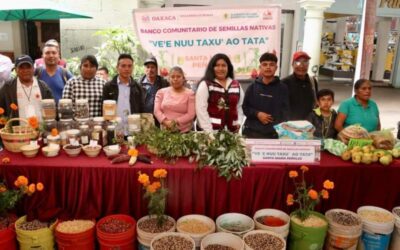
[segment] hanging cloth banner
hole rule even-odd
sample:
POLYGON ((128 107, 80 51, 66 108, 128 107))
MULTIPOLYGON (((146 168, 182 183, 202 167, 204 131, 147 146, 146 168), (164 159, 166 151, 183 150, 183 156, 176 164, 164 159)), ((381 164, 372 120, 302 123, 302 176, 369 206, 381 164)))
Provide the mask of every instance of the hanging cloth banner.
POLYGON ((252 72, 258 69, 260 56, 265 52, 275 52, 278 58, 280 54, 281 8, 275 5, 263 5, 265 6, 239 7, 214 7, 171 8, 151 9, 141 9, 132 11, 137 36, 143 48, 157 58, 160 68, 168 69, 175 65, 182 67, 188 78, 201 78, 204 74, 205 70, 210 59, 214 54, 224 53, 229 56, 234 66, 236 78, 250 78, 252 72))

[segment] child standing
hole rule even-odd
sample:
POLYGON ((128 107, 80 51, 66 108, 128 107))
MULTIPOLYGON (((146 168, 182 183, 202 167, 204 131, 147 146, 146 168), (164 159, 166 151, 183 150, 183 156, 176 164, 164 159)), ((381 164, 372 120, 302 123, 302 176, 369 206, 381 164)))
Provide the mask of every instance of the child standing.
POLYGON ((314 137, 322 139, 332 138, 336 138, 337 132, 334 127, 334 125, 337 114, 335 110, 331 108, 334 102, 334 92, 329 89, 322 89, 317 92, 317 100, 318 108, 314 109, 308 116, 307 120, 312 123, 315 127, 314 137))

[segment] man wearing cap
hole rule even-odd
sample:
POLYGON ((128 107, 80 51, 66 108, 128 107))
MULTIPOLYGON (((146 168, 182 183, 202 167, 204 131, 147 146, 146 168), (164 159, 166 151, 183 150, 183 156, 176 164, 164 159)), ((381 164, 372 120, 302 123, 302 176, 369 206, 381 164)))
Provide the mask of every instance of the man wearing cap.
POLYGON ((158 75, 158 66, 157 61, 155 57, 150 57, 145 60, 144 64, 145 68, 145 75, 141 77, 139 82, 142 86, 144 90, 144 113, 153 113, 154 109, 154 104, 156 92, 160 89, 169 86, 169 83, 162 77, 158 75))
POLYGON ((308 115, 316 105, 316 93, 318 90, 318 86, 315 78, 308 75, 309 59, 310 59, 309 55, 305 52, 301 51, 294 52, 292 64, 293 70, 293 74, 292 74, 281 80, 281 82, 287 85, 289 93, 290 110, 289 113, 289 120, 306 120, 308 115))
POLYGON ((27 55, 23 55, 18 57, 15 62, 16 78, 7 81, 0 90, 0 107, 4 109, 4 116, 27 118, 35 116, 40 120, 41 118, 41 99, 54 99, 51 91, 44 81, 38 80, 34 77, 34 72, 33 61, 31 57, 27 55), (18 108, 17 110, 12 110, 11 107, 12 103, 16 104, 18 108))

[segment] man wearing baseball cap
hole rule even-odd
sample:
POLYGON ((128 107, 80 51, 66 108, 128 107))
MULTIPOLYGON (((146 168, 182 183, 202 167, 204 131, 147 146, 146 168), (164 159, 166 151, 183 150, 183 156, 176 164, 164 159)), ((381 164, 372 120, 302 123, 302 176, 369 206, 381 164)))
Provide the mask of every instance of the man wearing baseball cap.
POLYGON ((50 89, 44 82, 35 78, 34 73, 33 61, 31 57, 27 55, 21 55, 15 61, 16 77, 6 82, 0 90, 0 107, 4 109, 4 116, 27 118, 35 116, 41 121, 41 99, 54 99, 50 89), (17 104, 18 109, 14 110, 11 108, 11 104, 17 104))
MULTIPOLYGON (((144 90, 144 113, 153 113, 154 109, 154 104, 156 93, 159 89, 164 88, 169 86, 169 83, 162 77, 158 73, 158 64, 156 59, 153 55, 145 60, 144 64, 145 68, 145 75, 143 75, 139 81, 144 90)), ((155 119, 157 127, 159 125, 156 119, 155 119)))
POLYGON ((316 93, 318 90, 318 86, 317 82, 315 78, 308 75, 308 71, 309 63, 310 56, 306 52, 302 51, 298 51, 293 54, 292 66, 293 68, 293 74, 292 74, 281 80, 281 82, 287 85, 289 93, 290 110, 289 115, 289 120, 306 120, 309 113, 311 113, 316 104, 316 93))

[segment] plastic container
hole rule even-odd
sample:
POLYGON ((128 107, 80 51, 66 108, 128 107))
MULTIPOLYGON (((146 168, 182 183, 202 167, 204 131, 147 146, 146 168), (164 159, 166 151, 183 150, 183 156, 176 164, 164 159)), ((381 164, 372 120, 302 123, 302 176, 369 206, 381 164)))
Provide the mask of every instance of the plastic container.
POLYGON ((58 108, 59 116, 60 120, 72 120, 73 118, 73 104, 71 99, 60 99, 58 104, 58 108))
POLYGON ((327 237, 325 243, 325 250, 333 250, 337 249, 356 250, 357 248, 358 242, 362 232, 362 221, 360 217, 355 213, 347 210, 339 209, 331 209, 325 213, 325 217, 326 217, 329 223, 328 228, 328 232, 327 237), (337 223, 333 218, 334 213, 338 213, 347 214, 348 216, 352 216, 357 219, 357 225, 347 226, 337 223))
POLYGON ((84 145, 88 145, 90 141, 90 133, 89 126, 87 125, 80 125, 79 130, 80 128, 80 134, 81 144, 84 145))
POLYGON ((288 240, 288 249, 291 250, 317 249, 322 249, 327 232, 328 228, 328 223, 324 215, 316 212, 309 212, 314 216, 318 217, 326 222, 325 226, 315 227, 309 227, 301 225, 295 222, 292 218, 294 216, 293 213, 289 216, 291 217, 290 224, 290 234, 288 240))
POLYGON ((358 208, 357 213, 361 217, 363 225, 363 229, 360 242, 359 241, 358 250, 372 250, 379 249, 388 250, 392 232, 394 228, 395 220, 394 216, 388 211, 382 208, 377 207, 373 206, 363 206, 358 208), (377 212, 383 215, 388 218, 387 220, 380 222, 364 217, 362 214, 363 211, 370 211, 377 212))
POLYGON ((177 224, 177 232, 183 233, 188 235, 194 240, 196 247, 200 247, 201 241, 203 238, 209 234, 214 233, 216 227, 214 221, 210 218, 206 216, 202 215, 192 214, 194 215, 187 215, 182 217, 178 219, 177 224), (209 230, 205 232, 199 233, 188 232, 179 227, 184 223, 190 220, 195 220, 199 221, 203 223, 209 227, 209 230))
POLYGON ((220 232, 224 232, 231 233, 237 235, 241 237, 248 232, 254 230, 255 226, 253 219, 246 215, 238 213, 227 213, 219 216, 216 220, 217 231, 220 232))
MULTIPOLYGON (((252 250, 255 248, 249 247, 251 246, 246 243, 246 237, 248 237, 254 234, 266 234, 270 236, 274 237, 282 243, 282 247, 280 248, 277 247, 272 249, 277 250, 285 250, 286 248, 286 242, 284 238, 281 235, 277 234, 274 232, 262 230, 255 230, 247 233, 243 236, 243 239, 245 247, 246 250, 252 250)), ((313 248, 309 248, 309 249, 313 249, 313 248)), ((319 249, 317 248, 315 248, 315 249, 319 249)))
POLYGON ((115 215, 110 215, 105 217, 98 221, 96 228, 96 232, 100 247, 101 250, 110 250, 114 249, 125 250, 132 250, 136 249, 135 241, 136 237, 136 223, 135 219, 130 216, 122 214, 117 214, 115 215), (108 233, 104 232, 100 229, 101 225, 105 223, 108 219, 115 219, 127 222, 133 225, 130 229, 125 232, 119 233, 108 233))
POLYGON ((68 140, 68 143, 71 144, 77 143, 78 145, 80 142, 80 130, 76 129, 69 129, 71 130, 67 130, 66 132, 68 140))
POLYGON ((290 219, 289 215, 282 211, 275 209, 263 209, 256 211, 256 212, 253 217, 256 229, 271 231, 276 233, 280 235, 286 240, 289 233, 290 223, 290 219), (277 217, 281 219, 286 222, 283 226, 272 226, 264 225, 264 224, 257 221, 257 218, 262 217, 264 216, 272 216, 277 217))
POLYGON ((216 244, 233 248, 236 250, 243 250, 244 248, 244 241, 238 236, 229 233, 221 232, 216 232, 218 233, 213 233, 206 236, 202 239, 200 249, 203 250, 209 245, 216 244))
POLYGON ((55 120, 57 112, 56 111, 56 105, 54 99, 43 99, 42 101, 41 99, 42 119, 45 120, 55 120))
POLYGON ((74 119, 78 121, 88 121, 89 119, 89 106, 88 99, 77 99, 75 103, 75 108, 74 119))
POLYGON ((18 228, 18 225, 26 221, 26 216, 23 216, 16 221, 16 227, 17 239, 19 243, 20 250, 30 250, 34 249, 47 250, 54 250, 54 238, 53 234, 55 226, 57 222, 56 220, 50 227, 30 231, 26 230, 22 230, 18 228))
MULTIPOLYGON (((146 220, 150 218, 149 216, 145 216, 141 218, 137 221, 136 231, 137 229, 137 238, 140 244, 144 247, 150 247, 150 244, 153 238, 160 234, 161 233, 151 233, 144 231, 143 230, 139 228, 139 224, 144 220, 146 220)), ((168 216, 167 215, 167 219, 173 222, 173 227, 172 227, 167 231, 170 232, 175 232, 176 228, 176 222, 172 217, 168 216)))
POLYGON ((116 143, 115 132, 115 128, 117 128, 113 125, 108 125, 107 128, 107 141, 108 145, 114 145, 118 143, 116 143))
POLYGON ((68 139, 67 134, 66 132, 71 129, 72 129, 74 124, 72 119, 68 119, 70 120, 60 120, 60 122, 58 124, 58 128, 61 142, 61 146, 65 145, 69 143, 68 139))
POLYGON ((55 234, 56 240, 58 246, 57 250, 94 250, 95 248, 95 224, 93 227, 83 232, 77 233, 66 233, 58 231, 56 226, 55 234))
POLYGON ((390 246, 390 250, 395 250, 400 249, 400 206, 398 207, 393 208, 392 212, 395 218, 395 227, 393 232, 390 246))
POLYGON ((47 138, 47 144, 51 144, 60 145, 61 143, 61 139, 60 135, 52 136, 53 135, 48 135, 47 138))
POLYGON ((116 101, 114 100, 104 100, 103 103, 103 118, 106 120, 114 120, 117 114, 117 108, 116 101))
POLYGON ((141 128, 141 119, 140 114, 132 114, 128 116, 128 130, 129 134, 136 132, 140 132, 141 128))
POLYGON ((57 127, 57 121, 53 119, 54 120, 44 120, 44 124, 43 129, 44 130, 42 134, 43 142, 43 144, 48 144, 48 140, 47 139, 48 135, 52 135, 51 134, 52 129, 56 129, 57 127))
MULTIPOLYGON (((166 237, 171 236, 176 237, 180 237, 184 238, 192 243, 193 247, 190 249, 194 250, 196 249, 194 240, 188 235, 182 233, 174 232, 167 232, 159 234, 153 238, 150 244, 150 249, 152 250, 156 250, 153 246, 154 242, 155 242, 160 239, 166 237)), ((191 250, 188 248, 183 248, 180 250, 191 250)), ((174 247, 171 249, 178 249, 180 248, 174 247)))

